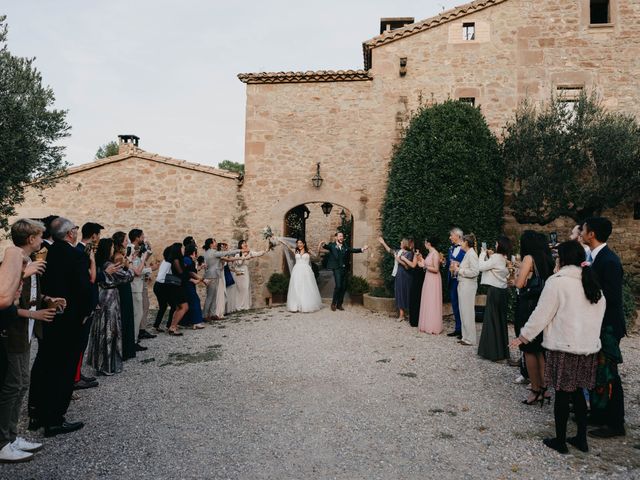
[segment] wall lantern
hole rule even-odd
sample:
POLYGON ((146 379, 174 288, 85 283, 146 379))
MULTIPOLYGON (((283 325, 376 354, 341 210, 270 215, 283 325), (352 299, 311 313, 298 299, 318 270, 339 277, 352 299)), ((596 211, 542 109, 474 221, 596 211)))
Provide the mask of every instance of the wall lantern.
POLYGON ((326 202, 321 205, 321 208, 323 212, 326 216, 329 216, 331 212, 333 206, 331 203, 327 202, 326 202))
POLYGON ((318 161, 317 165, 317 169, 316 173, 312 178, 312 183, 315 188, 320 188, 323 182, 323 178, 320 175, 320 164, 318 161))

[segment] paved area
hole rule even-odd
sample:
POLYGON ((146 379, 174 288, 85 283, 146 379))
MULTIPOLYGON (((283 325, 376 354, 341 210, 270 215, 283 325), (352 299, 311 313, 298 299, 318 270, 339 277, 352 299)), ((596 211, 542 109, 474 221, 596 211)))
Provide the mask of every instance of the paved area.
POLYGON ((0 479, 367 479, 640 478, 640 386, 640 347, 637 336, 623 341, 628 434, 624 439, 604 441, 591 440, 589 455, 571 449, 571 455, 561 456, 543 446, 540 439, 553 433, 552 406, 525 407, 519 403, 526 394, 525 387, 513 384, 517 369, 479 359, 472 348, 460 346, 447 337, 424 335, 392 319, 354 306, 343 312, 331 312, 328 308, 313 314, 291 314, 280 308, 247 312, 200 331, 186 331, 182 339, 163 335, 146 342, 150 349, 127 363, 122 374, 100 380, 101 387, 80 392, 80 398, 72 403, 68 418, 84 420, 87 427, 76 433, 43 440, 46 446, 31 463, 0 467, 0 479))

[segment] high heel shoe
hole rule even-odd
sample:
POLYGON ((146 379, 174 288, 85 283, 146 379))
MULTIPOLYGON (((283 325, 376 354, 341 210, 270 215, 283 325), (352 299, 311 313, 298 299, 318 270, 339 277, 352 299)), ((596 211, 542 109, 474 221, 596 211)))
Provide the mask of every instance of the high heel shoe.
POLYGON ((539 401, 540 401, 541 409, 544 405, 546 399, 550 405, 550 397, 545 397, 545 393, 546 393, 548 388, 546 387, 542 387, 540 392, 540 396, 539 401))
POLYGON ((530 401, 527 399, 524 400, 520 403, 530 406, 535 404, 539 402, 540 400, 540 396, 543 392, 531 389, 531 393, 535 394, 535 395, 534 399, 530 401))

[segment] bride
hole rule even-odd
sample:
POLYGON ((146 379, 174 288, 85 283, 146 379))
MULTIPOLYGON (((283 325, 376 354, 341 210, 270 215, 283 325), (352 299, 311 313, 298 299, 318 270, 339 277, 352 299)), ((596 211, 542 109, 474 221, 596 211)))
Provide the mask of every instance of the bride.
POLYGON ((322 306, 322 301, 311 265, 311 253, 308 248, 305 241, 300 239, 297 240, 295 250, 284 241, 280 237, 279 242, 283 244, 291 253, 295 255, 295 263, 292 267, 287 298, 287 310, 293 312, 313 312, 319 310, 322 306))

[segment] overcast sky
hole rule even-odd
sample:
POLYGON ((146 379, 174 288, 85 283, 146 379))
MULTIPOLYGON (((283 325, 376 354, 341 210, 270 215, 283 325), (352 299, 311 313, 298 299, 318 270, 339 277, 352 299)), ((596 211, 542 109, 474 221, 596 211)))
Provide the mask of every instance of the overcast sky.
POLYGON ((71 136, 65 140, 68 160, 74 165, 91 161, 98 147, 125 132, 141 137, 140 147, 148 151, 200 163, 214 165, 225 159, 244 162, 245 85, 236 78, 237 73, 269 71, 363 69, 362 42, 378 34, 380 17, 413 16, 417 21, 466 2, 462 0, 325 0, 318 2, 296 0, 173 0, 120 0, 98 1, 76 0, 2 0, 0 15, 6 14, 9 27, 8 47, 14 55, 37 58, 36 65, 56 95, 56 107, 69 110, 68 121, 72 127, 71 136))

